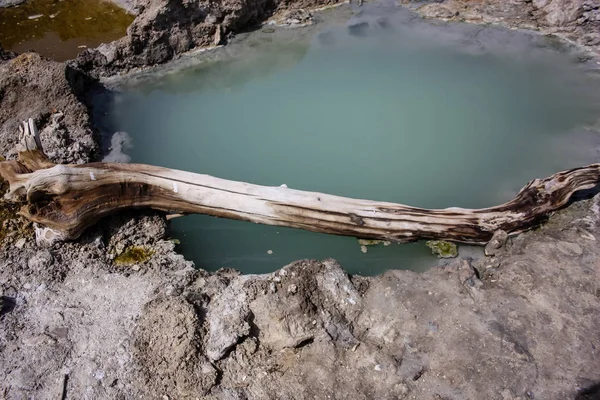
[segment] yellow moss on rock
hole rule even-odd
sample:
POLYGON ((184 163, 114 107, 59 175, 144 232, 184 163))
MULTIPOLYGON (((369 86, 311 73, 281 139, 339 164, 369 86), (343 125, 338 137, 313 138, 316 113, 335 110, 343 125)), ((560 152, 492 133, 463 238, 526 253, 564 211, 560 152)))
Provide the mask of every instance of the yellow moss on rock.
POLYGON ((142 246, 131 246, 126 249, 113 260, 116 265, 131 265, 140 264, 150 260, 155 251, 150 248, 142 246))
MULTIPOLYGON (((24 237, 30 237, 33 233, 30 222, 19 216, 20 204, 5 201, 2 199, 5 193, 8 189, 8 183, 1 178, 0 179, 0 245, 9 237, 15 240, 24 237)), ((0 161, 4 159, 0 156, 0 161)))
POLYGON ((426 244, 432 251, 433 254, 438 256, 438 258, 454 258, 458 256, 458 249, 456 244, 450 242, 444 241, 439 241, 433 240, 435 241, 427 241, 426 244))

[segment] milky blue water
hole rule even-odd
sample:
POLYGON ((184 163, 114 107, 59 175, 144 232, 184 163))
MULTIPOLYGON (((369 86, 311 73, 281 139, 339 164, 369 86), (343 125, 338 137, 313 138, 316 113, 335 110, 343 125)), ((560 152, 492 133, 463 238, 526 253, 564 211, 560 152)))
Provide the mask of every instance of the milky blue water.
MULTIPOLYGON (((304 31, 279 33, 257 32, 234 45, 223 56, 205 56, 210 62, 130 86, 115 101, 108 116, 116 129, 129 133, 133 146, 128 152, 133 161, 198 172, 234 180, 356 197, 397 202, 423 207, 486 207, 509 200, 529 180, 597 159, 597 135, 586 128, 599 116, 593 89, 595 82, 585 77, 571 53, 555 51, 556 44, 530 34, 456 24, 452 25, 423 21, 402 10, 372 6, 348 21, 318 24, 304 31)), ((371 248, 364 254, 355 239, 200 216, 189 216, 172 220, 172 236, 181 241, 181 251, 199 267, 212 270, 228 266, 249 273, 272 271, 296 259, 334 257, 351 273, 373 274, 392 268, 423 270, 437 262, 422 243, 371 248)))

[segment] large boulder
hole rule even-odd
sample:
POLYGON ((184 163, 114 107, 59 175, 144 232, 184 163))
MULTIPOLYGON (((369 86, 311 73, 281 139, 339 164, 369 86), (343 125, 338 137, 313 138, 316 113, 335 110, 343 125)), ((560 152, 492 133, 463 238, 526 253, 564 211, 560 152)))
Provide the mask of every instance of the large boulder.
POLYGON ((3 63, 1 62, 6 61, 16 57, 16 54, 13 52, 8 51, 4 50, 0 45, 0 63, 3 63))

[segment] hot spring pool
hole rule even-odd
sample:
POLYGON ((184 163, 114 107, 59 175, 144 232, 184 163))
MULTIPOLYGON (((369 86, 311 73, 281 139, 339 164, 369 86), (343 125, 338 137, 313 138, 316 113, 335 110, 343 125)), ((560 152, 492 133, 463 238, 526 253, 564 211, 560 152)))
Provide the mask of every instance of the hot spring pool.
MULTIPOLYGON (((427 208, 491 206, 509 200, 528 180, 564 169, 598 161, 598 134, 592 127, 598 116, 598 98, 594 96, 596 81, 582 72, 583 67, 572 54, 547 39, 528 33, 478 26, 424 21, 402 8, 369 3, 358 16, 332 18, 325 15, 319 25, 294 31, 282 29, 257 31, 224 49, 202 55, 201 64, 136 80, 112 100, 104 124, 129 135, 133 146, 126 151, 133 161, 208 174, 227 179, 362 198, 396 202, 427 208)), ((181 241, 181 251, 199 267, 210 270, 228 266, 249 273, 270 272, 296 259, 334 257, 352 273, 371 274, 394 268, 420 270, 436 263, 428 248, 422 243, 371 248, 364 254, 356 239, 198 216, 189 216, 172 220, 172 236, 181 241)))

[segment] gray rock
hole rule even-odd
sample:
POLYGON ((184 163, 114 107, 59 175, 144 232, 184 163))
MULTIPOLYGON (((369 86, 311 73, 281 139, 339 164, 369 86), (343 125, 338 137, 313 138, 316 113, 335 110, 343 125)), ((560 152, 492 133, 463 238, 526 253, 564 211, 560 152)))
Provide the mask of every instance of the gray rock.
POLYGON ((497 230, 492 237, 486 246, 484 251, 486 256, 492 256, 498 253, 499 250, 505 245, 508 238, 508 234, 502 230, 497 230))
POLYGON ((11 59, 17 56, 16 55, 14 52, 4 51, 0 45, 0 63, 11 59))
POLYGON ((53 255, 49 251, 45 250, 39 251, 32 257, 28 260, 28 268, 35 270, 42 270, 50 268, 54 260, 53 255))
POLYGON ((286 25, 290 26, 299 25, 304 25, 312 23, 312 14, 304 9, 296 9, 290 11, 286 13, 283 19, 278 21, 278 25, 286 25))
POLYGON ((135 9, 137 17, 127 30, 127 37, 109 44, 114 49, 88 49, 81 53, 73 64, 79 69, 97 76, 110 75, 135 68, 165 63, 180 54, 197 47, 205 47, 223 43, 226 37, 262 22, 271 17, 274 9, 280 11, 291 10, 284 20, 285 25, 304 25, 312 21, 312 16, 305 8, 338 2, 335 0, 330 1, 316 0, 294 0, 290 1, 276 0, 274 3, 262 0, 225 0, 217 3, 206 0, 198 2, 188 2, 164 0, 140 0, 135 9))
POLYGON ((583 251, 580 245, 576 243, 561 241, 556 244, 557 249, 562 253, 566 255, 573 256, 578 256, 583 254, 583 251))
POLYGON ((427 18, 444 19, 448 19, 453 18, 459 15, 459 11, 455 9, 452 5, 441 4, 437 3, 433 3, 431 4, 427 4, 418 9, 420 14, 427 18))
POLYGON ((211 303, 209 310, 206 316, 206 321, 208 328, 207 334, 205 340, 205 346, 206 354, 209 360, 214 361, 220 360, 225 354, 237 344, 240 339, 249 335, 250 331, 250 326, 248 322, 250 315, 249 300, 247 297, 247 292, 242 289, 246 279, 238 279, 233 284, 228 286, 222 291, 220 296, 211 303))

